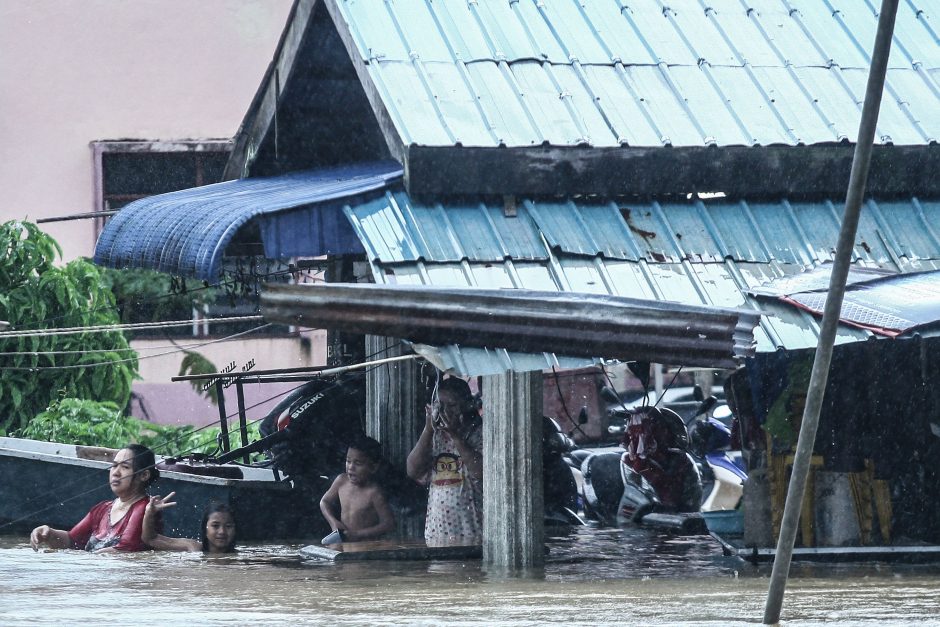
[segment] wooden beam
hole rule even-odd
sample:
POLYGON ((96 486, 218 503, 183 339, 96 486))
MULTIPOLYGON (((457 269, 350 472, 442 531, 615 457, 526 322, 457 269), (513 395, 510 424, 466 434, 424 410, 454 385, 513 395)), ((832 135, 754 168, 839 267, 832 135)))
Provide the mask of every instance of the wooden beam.
MULTIPOLYGON (((749 198, 786 195, 824 195, 842 197, 848 181, 854 146, 848 143, 810 146, 650 147, 589 148, 545 146, 509 148, 409 145, 404 163, 406 189, 416 197, 436 195, 528 195, 535 196, 595 194, 606 196, 684 194, 692 192, 723 192, 730 196, 749 198)), ((940 195, 940 146, 875 146, 868 193, 884 196, 901 195, 940 195)))
POLYGON ((233 150, 223 173, 223 180, 231 180, 243 177, 246 173, 258 148, 262 143, 270 130, 274 121, 280 97, 291 74, 298 52, 312 22, 311 18, 319 0, 295 0, 273 59, 269 65, 258 89, 236 135, 233 150))
POLYGON ((367 62, 363 60, 354 39, 347 26, 339 8, 336 0, 324 0, 325 5, 352 62, 361 85, 368 99, 392 158, 403 164, 406 148, 381 95, 379 88, 375 85, 369 72, 367 62))

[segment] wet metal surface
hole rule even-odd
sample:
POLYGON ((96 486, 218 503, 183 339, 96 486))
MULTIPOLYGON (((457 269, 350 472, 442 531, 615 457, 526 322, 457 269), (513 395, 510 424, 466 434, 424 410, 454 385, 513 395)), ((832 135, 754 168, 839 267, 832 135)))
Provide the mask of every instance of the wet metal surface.
MULTIPOLYGON (((22 537, 0 536, 0 622, 5 625, 123 622, 168 625, 185 624, 218 625, 267 623, 353 625, 445 624, 556 625, 736 625, 759 624, 770 570, 721 555, 718 545, 707 536, 673 537, 641 529, 609 530, 587 528, 549 541, 550 552, 544 569, 527 578, 509 578, 483 570, 479 561, 332 563, 297 559, 298 546, 250 546, 233 557, 206 560, 199 555, 173 553, 97 556, 75 551, 33 553, 22 537)), ((784 606, 784 625, 940 625, 940 565, 815 565, 795 563, 784 606)))

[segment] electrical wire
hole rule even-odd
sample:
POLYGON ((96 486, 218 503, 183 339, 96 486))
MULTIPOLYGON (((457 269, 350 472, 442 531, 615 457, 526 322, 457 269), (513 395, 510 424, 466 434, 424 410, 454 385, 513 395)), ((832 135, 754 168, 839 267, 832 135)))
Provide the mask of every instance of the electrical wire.
POLYGON ((565 400, 560 388, 560 382, 556 367, 552 364, 552 371, 557 393, 563 409, 568 420, 575 427, 567 434, 571 436, 576 428, 586 439, 590 439, 586 433, 581 427, 580 424, 573 419, 568 408, 565 400))
MULTIPOLYGON (((32 351, 0 352, 0 357, 5 356, 23 355, 32 356, 64 355, 121 352, 147 350, 158 350, 174 348, 181 350, 197 349, 215 343, 230 341, 239 337, 262 330, 273 325, 273 323, 267 323, 258 327, 216 339, 198 343, 186 344, 131 348, 132 347, 122 348, 98 349, 62 351, 32 351)), ((146 355, 138 358, 145 359, 162 355, 146 355)), ((305 329, 297 332, 302 333, 318 329, 305 329)))
MULTIPOLYGON (((105 483, 64 499, 58 499, 52 504, 11 521, 0 525, 0 530, 18 524, 52 508, 99 490, 109 484, 105 483)), ((208 428, 215 427, 215 423, 210 423, 204 426, 182 434, 175 438, 154 445, 152 451, 163 448, 208 428)), ((28 500, 23 506, 47 498, 67 487, 84 479, 80 478, 58 485, 54 489, 28 500)), ((253 408, 299 389, 302 385, 297 386, 282 392, 244 409, 246 411, 253 408)), ((198 446, 196 446, 173 457, 183 457, 194 452, 198 446)), ((266 415, 246 423, 246 427, 264 419, 266 415)), ((237 416, 238 412, 226 416, 226 419, 237 416)), ((155 466, 149 466, 139 471, 151 469, 155 466)))
MULTIPOLYGON (((98 490, 109 484, 102 484, 93 488, 64 499, 57 499, 54 503, 13 520, 6 523, 0 524, 0 530, 18 524, 52 508, 82 497, 98 490)), ((302 384, 279 393, 243 409, 227 415, 226 420, 239 415, 240 411, 247 411, 285 395, 292 393, 304 385, 302 384)), ((153 450, 158 450, 208 428, 215 427, 213 422, 174 438, 154 445, 153 450)), ((27 501, 24 506, 39 500, 46 498, 83 479, 75 479, 66 483, 57 485, 54 490, 50 490, 27 501)), ((389 351, 393 347, 386 347, 366 357, 370 359, 381 353, 389 351)), ((245 423, 247 427, 265 419, 268 416, 264 416, 245 423)), ((176 456, 181 457, 196 451, 197 446, 176 456)), ((368 368, 366 372, 382 366, 377 365, 368 368)), ((148 470, 155 466, 150 466, 139 470, 148 470)), ((332 389, 332 385, 325 390, 332 389)), ((399 342, 399 346, 405 343, 399 342)))
MULTIPOLYGON (((158 350, 177 348, 185 350, 197 349, 203 346, 219 342, 230 341, 243 335, 255 332, 274 325, 274 323, 268 323, 259 327, 220 338, 204 342, 185 344, 174 344, 153 346, 119 347, 100 349, 53 351, 0 351, 0 356, 36 356, 104 353, 123 352, 134 352, 158 350)), ((317 327, 304 328, 293 332, 299 334, 322 330, 317 327)), ((151 356, 144 356, 139 359, 145 359, 151 356)))
MULTIPOLYGON (((173 297, 184 296, 190 293, 213 289, 219 289, 237 285, 239 281, 233 280, 228 280, 215 285, 207 285, 197 288, 187 289, 182 292, 172 292, 148 298, 132 300, 132 304, 138 305, 150 302, 154 302, 173 297)), ((42 320, 19 323, 19 327, 38 325, 72 316, 78 313, 95 313, 100 311, 121 309, 122 305, 116 303, 85 310, 75 310, 56 316, 51 316, 42 320)), ((268 273, 256 275, 256 278, 266 279, 299 272, 296 268, 292 270, 288 268, 268 273)))
POLYGON ((263 320, 263 315, 249 315, 247 316, 232 316, 219 318, 179 320, 143 323, 130 323, 76 327, 29 330, 22 331, 18 330, 0 332, 0 339, 7 339, 25 337, 57 335, 66 335, 144 329, 154 329, 187 326, 197 323, 201 324, 206 322, 218 324, 228 322, 242 322, 263 320))
MULTIPOLYGON (((115 360, 56 366, 0 366, 0 370, 21 371, 37 372, 41 371, 60 370, 101 367, 161 357, 185 352, 189 349, 181 348, 177 349, 155 354, 115 360)), ((200 345, 203 346, 222 341, 227 341, 235 337, 242 336, 254 332, 272 325, 272 322, 267 324, 223 338, 210 341, 200 345)), ((0 352, 0 357, 4 354, 0 352)))

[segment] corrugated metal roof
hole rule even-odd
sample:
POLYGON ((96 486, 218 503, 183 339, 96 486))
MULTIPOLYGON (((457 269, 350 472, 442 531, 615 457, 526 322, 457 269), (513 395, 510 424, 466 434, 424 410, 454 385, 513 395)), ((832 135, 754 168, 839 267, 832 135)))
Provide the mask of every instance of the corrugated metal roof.
MULTIPOLYGON (((762 201, 690 200, 685 202, 560 200, 522 201, 509 213, 502 206, 484 203, 443 205, 417 203, 404 192, 387 191, 384 197, 345 209, 364 240, 371 257, 387 265, 402 262, 496 262, 546 259, 550 249, 568 255, 657 263, 720 262, 729 259, 739 262, 794 264, 804 268, 832 260, 843 204, 838 201, 762 201)), ((940 259, 940 201, 912 198, 904 200, 866 200, 856 238, 855 261, 905 272, 923 263, 940 259)))
POLYGON ((127 205, 107 223, 96 245, 94 263, 115 268, 149 268, 177 276, 192 277, 216 283, 219 279, 223 253, 240 228, 253 219, 258 219, 265 252, 269 258, 361 252, 361 247, 340 214, 328 215, 321 211, 299 213, 294 211, 314 204, 340 200, 383 189, 403 176, 401 166, 394 162, 376 162, 288 174, 276 177, 241 179, 143 198, 127 205))
POLYGON ((684 364, 693 366, 734 368, 754 352, 753 330, 760 316, 755 311, 678 304, 641 299, 569 292, 512 289, 493 289, 347 283, 322 283, 305 285, 270 285, 262 295, 261 302, 266 320, 310 327, 328 328, 353 333, 388 336, 426 344, 484 347, 493 346, 523 350, 540 349, 564 355, 684 364))
MULTIPOLYGON (((611 146, 789 145, 855 141, 864 93, 870 47, 877 23, 877 8, 872 0, 675 0, 515 1, 333 0, 404 144, 484 146, 578 145, 611 146)), ((940 139, 940 48, 933 20, 940 20, 938 0, 908 0, 899 9, 876 142, 918 146, 940 139)))
MULTIPOLYGON (((364 243, 377 282, 419 285, 520 288, 607 294, 696 305, 760 309, 766 313, 755 333, 758 351, 807 348, 817 345, 818 322, 809 314, 772 299, 757 297, 749 291, 772 280, 794 275, 832 260, 842 203, 784 201, 760 203, 691 200, 685 203, 560 202, 526 201, 516 206, 513 218, 499 205, 421 205, 401 193, 388 192, 384 197, 344 209, 364 243), (388 223, 397 225, 399 236, 383 229, 388 223)), ((866 203, 856 241, 855 262, 859 266, 906 273, 940 268, 940 202, 913 200, 866 203)), ((436 357, 458 372, 479 372, 487 363, 494 373, 517 361, 543 368, 553 366, 553 356, 519 356, 449 347, 436 357)), ((838 343, 867 338, 870 333, 840 326, 838 343)))

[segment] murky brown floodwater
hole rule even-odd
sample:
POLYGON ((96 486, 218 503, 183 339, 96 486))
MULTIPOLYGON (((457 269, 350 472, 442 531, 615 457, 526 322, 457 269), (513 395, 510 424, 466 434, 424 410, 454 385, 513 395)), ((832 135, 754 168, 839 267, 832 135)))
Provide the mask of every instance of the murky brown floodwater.
MULTIPOLYGON (((596 625, 733 625, 761 623, 770 566, 757 567, 722 555, 718 546, 707 536, 677 539, 638 529, 618 530, 584 529, 573 535, 552 539, 546 568, 529 578, 506 578, 483 570, 479 562, 366 562, 341 564, 298 560, 296 546, 250 546, 233 557, 207 560, 196 554, 169 553, 99 556, 76 551, 33 552, 22 537, 0 536, 0 625, 114 623, 139 625, 294 624, 393 625, 405 624, 596 625)), ((784 607, 784 625, 940 625, 940 566, 879 564, 846 566, 795 564, 784 607)))

